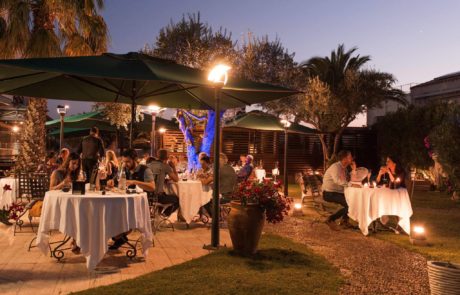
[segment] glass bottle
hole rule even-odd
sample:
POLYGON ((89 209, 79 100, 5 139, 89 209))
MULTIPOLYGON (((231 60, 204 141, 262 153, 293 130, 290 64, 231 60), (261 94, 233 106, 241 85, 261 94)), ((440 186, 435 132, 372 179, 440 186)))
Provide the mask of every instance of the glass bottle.
POLYGON ((126 173, 124 167, 122 165, 119 177, 118 186, 119 189, 123 191, 127 190, 126 189, 126 173))

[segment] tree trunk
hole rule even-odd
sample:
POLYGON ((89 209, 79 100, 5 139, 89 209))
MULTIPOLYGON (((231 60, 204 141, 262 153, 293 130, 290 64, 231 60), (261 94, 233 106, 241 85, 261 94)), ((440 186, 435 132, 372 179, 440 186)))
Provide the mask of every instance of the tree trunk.
POLYGON ((21 131, 20 148, 18 159, 15 167, 21 171, 36 171, 39 165, 44 163, 46 154, 46 134, 45 129, 47 107, 47 103, 46 99, 38 98, 30 98, 27 109, 26 118, 21 131))
POLYGON ((340 140, 342 136, 344 130, 342 129, 337 132, 334 137, 333 152, 332 156, 335 157, 337 155, 339 146, 340 144, 340 140))
POLYGON ((320 134, 318 135, 321 143, 323 156, 323 168, 325 172, 327 168, 327 162, 328 164, 329 158, 328 145, 326 141, 326 135, 324 134, 320 134))

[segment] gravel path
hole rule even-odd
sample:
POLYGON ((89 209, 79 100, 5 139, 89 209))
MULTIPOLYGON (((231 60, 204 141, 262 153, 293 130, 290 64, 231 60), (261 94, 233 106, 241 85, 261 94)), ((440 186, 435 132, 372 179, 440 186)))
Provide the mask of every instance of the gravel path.
POLYGON ((275 225, 266 225, 264 229, 265 233, 272 233, 291 238, 295 241, 308 245, 317 253, 323 256, 340 270, 346 281, 339 294, 429 294, 429 286, 426 265, 426 259, 420 255, 384 241, 364 236, 360 233, 349 230, 342 230, 338 232, 331 231, 324 223, 318 223, 311 225, 311 221, 289 217, 282 223, 275 225))

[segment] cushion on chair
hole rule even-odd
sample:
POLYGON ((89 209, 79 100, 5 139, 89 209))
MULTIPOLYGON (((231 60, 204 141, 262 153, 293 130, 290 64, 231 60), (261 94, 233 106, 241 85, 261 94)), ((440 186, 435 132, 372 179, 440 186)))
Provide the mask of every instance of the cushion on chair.
POLYGON ((42 208, 43 204, 43 201, 39 200, 32 205, 32 206, 29 211, 29 216, 32 217, 40 217, 41 215, 42 208))

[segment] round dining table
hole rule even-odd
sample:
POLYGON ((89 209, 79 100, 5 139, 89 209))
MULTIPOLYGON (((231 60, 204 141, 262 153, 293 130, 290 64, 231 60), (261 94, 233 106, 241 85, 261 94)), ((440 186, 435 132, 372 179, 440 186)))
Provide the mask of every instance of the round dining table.
POLYGON ((358 222, 360 230, 365 235, 369 235, 368 227, 373 221, 384 216, 398 216, 399 220, 398 224, 406 233, 410 233, 410 218, 413 213, 410 198, 407 189, 403 188, 393 189, 383 187, 381 188, 376 187, 376 188, 365 187, 361 188, 355 187, 346 187, 344 192, 345 194, 346 201, 349 207, 348 216, 352 219, 358 222))
POLYGON ((182 216, 185 220, 187 224, 191 223, 201 207, 211 201, 212 197, 212 190, 210 186, 206 186, 202 185, 201 181, 197 180, 181 180, 171 184, 170 189, 177 195, 179 199, 180 211, 182 216))
POLYGON ((3 208, 11 206, 11 204, 15 203, 17 199, 19 186, 17 178, 9 177, 5 177, 7 178, 1 178, 0 181, 0 209, 3 208))
POLYGON ((99 192, 90 192, 84 195, 75 195, 70 192, 55 191, 46 192, 44 200, 36 242, 38 248, 47 254, 50 248, 49 240, 51 230, 56 230, 75 240, 86 260, 87 270, 94 270, 108 250, 108 240, 117 235, 135 229, 139 230, 141 234, 141 242, 144 256, 148 255, 148 249, 153 245, 153 238, 148 201, 146 193, 130 194, 124 194, 108 192, 104 195, 99 192))

